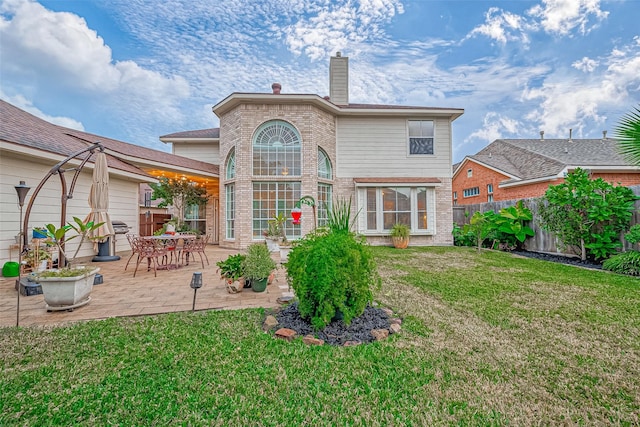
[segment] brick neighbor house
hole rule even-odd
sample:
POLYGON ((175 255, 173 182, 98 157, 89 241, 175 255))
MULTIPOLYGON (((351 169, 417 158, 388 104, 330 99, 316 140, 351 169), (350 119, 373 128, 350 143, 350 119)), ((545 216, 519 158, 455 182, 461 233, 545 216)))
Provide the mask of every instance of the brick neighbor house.
POLYGON ((453 205, 463 205, 505 200, 514 200, 542 196, 550 185, 556 185, 563 182, 565 175, 578 167, 589 171, 594 178, 600 177, 611 183, 628 186, 640 184, 640 168, 630 165, 618 152, 616 140, 606 137, 606 131, 601 139, 497 139, 474 155, 467 156, 459 163, 454 166, 452 189, 453 205))

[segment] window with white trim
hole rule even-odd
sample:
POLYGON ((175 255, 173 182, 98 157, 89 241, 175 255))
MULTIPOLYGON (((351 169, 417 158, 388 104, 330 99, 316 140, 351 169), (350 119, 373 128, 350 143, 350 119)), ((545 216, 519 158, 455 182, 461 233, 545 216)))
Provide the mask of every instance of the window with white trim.
POLYGON ((317 191, 318 191, 317 195, 316 206, 317 215, 318 227, 326 226, 328 222, 328 213, 332 206, 332 185, 323 183, 318 183, 317 191))
POLYGON ((479 195, 480 193, 479 187, 475 187, 471 188, 465 189, 463 191, 463 197, 470 197, 479 195))
POLYGON ((421 234, 433 234, 435 230, 435 189, 431 187, 417 186, 398 186, 396 187, 368 187, 360 189, 360 194, 366 216, 363 226, 365 231, 369 233, 388 233, 395 223, 403 223, 410 226, 412 233, 421 234))
MULTIPOLYGON (((263 238, 263 231, 267 229, 269 220, 277 216, 281 213, 290 219, 290 213, 301 196, 301 183, 297 181, 279 182, 271 181, 269 182, 253 182, 253 188, 252 231, 253 239, 259 239, 263 238)), ((288 218, 285 224, 285 232, 288 239, 298 239, 301 235, 300 226, 294 226, 288 218)))
POLYGON ((493 194, 493 186, 490 182, 490 184, 487 184, 487 193, 489 194, 493 194))
POLYGON ((408 123, 409 145, 409 155, 434 155, 434 122, 431 120, 409 120, 408 123))
POLYGON ((332 172, 332 168, 331 163, 328 156, 325 151, 318 147, 318 178, 330 180, 333 178, 332 172))
POLYGON ((467 172, 467 177, 470 178, 473 176, 473 172, 472 169, 468 169, 467 172))
POLYGON ((253 170, 252 172, 254 176, 276 176, 297 177, 301 175, 301 137, 297 130, 290 124, 281 120, 273 120, 262 124, 256 131, 253 138, 253 170))
POLYGON ((235 173, 236 173, 235 169, 236 159, 235 152, 235 148, 232 148, 228 156, 226 164, 226 179, 231 179, 235 178, 235 173))
POLYGON ((235 183, 229 183, 225 185, 225 201, 226 199, 225 208, 225 237, 228 239, 235 239, 235 183))
POLYGON ((492 202, 494 201, 493 196, 493 194, 488 194, 487 198, 487 202, 492 202))

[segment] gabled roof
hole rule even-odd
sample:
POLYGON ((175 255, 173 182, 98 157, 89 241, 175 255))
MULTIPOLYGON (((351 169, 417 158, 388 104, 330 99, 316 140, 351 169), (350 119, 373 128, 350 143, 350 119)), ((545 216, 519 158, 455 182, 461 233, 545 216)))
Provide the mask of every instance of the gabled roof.
MULTIPOLYGON (((507 182, 520 182, 560 176, 569 169, 579 168, 603 171, 615 172, 631 171, 640 173, 640 168, 635 167, 628 163, 618 151, 618 144, 615 139, 608 138, 604 139, 497 139, 476 154, 466 157, 511 177, 507 182)), ((460 168, 462 161, 456 168, 456 173, 460 168)))
POLYGON ((220 135, 220 128, 207 128, 209 129, 194 130, 177 132, 161 136, 160 135, 160 140, 164 142, 172 142, 175 140, 191 140, 202 139, 204 140, 219 139, 220 135))
POLYGON ((164 168, 182 171, 211 177, 218 176, 219 170, 218 166, 208 163, 116 140, 93 134, 56 125, 48 122, 30 114, 0 99, 0 140, 12 144, 18 149, 22 147, 50 153, 65 158, 79 151, 96 142, 100 142, 108 155, 108 167, 129 173, 149 177, 145 170, 164 168))

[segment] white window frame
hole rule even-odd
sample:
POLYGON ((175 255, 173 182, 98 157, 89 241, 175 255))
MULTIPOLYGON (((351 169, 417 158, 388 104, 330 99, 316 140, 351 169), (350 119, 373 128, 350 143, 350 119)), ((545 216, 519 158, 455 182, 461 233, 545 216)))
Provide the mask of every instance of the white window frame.
POLYGON ((463 190, 463 198, 474 197, 480 195, 480 191, 479 187, 475 186, 477 187, 468 188, 463 190))
POLYGON ((470 167, 470 169, 467 169, 467 177, 470 178, 473 176, 473 171, 470 167))
POLYGON ((230 240, 235 240, 235 225, 236 203, 235 182, 231 182, 226 184, 225 185, 225 239, 230 240))
POLYGON ((436 124, 435 120, 412 119, 407 121, 407 155, 412 157, 415 156, 432 156, 436 154, 436 150, 435 145, 436 141, 435 137, 436 133, 436 124), (412 153, 412 139, 431 139, 431 153, 412 153), (419 134, 412 134, 412 122, 430 122, 432 131, 430 135, 424 134, 424 130, 421 128, 419 134))
POLYGON ((358 232, 364 235, 389 235, 390 229, 384 229, 384 221, 383 198, 382 191, 389 188, 410 188, 410 200, 411 234, 416 235, 436 235, 436 186, 430 185, 410 183, 405 184, 401 183, 394 183, 392 184, 386 184, 364 185, 358 186, 357 191, 358 206, 361 213, 358 218, 358 232), (418 189, 426 189, 426 201, 427 229, 422 229, 418 228, 418 189), (368 229, 367 220, 368 213, 367 208, 367 191, 375 188, 375 221, 376 225, 375 229, 368 229))

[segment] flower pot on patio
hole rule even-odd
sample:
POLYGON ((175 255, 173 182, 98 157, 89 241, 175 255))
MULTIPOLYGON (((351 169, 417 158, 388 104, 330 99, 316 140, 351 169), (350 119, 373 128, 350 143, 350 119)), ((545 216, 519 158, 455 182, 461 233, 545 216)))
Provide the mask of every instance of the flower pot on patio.
POLYGON ((78 269, 79 275, 68 277, 38 277, 37 282, 41 285, 46 306, 47 311, 53 311, 68 310, 80 307, 87 304, 90 300, 90 295, 94 282, 96 274, 100 269, 86 269, 78 269))

